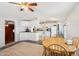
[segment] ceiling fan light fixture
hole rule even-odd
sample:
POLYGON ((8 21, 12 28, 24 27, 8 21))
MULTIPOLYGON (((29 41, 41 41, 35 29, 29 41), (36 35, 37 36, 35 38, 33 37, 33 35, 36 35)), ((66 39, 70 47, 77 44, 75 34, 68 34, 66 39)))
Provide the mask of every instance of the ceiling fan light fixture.
POLYGON ((10 3, 18 5, 21 7, 20 11, 23 11, 24 9, 27 10, 27 9, 31 11, 31 12, 35 12, 34 11, 32 7, 37 6, 37 3, 32 2, 34 3, 26 2, 17 2, 19 3, 15 2, 8 2, 10 3))
POLYGON ((28 7, 26 6, 21 6, 22 9, 26 9, 27 11, 28 7))
POLYGON ((21 6, 21 8, 25 8, 25 6, 21 6))
POLYGON ((26 10, 28 10, 28 7, 23 8, 26 10))

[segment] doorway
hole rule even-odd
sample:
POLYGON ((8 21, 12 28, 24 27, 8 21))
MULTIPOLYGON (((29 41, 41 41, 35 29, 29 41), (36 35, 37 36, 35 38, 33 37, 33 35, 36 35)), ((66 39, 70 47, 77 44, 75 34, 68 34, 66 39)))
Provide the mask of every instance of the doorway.
POLYGON ((14 21, 5 21, 5 44, 7 44, 13 42, 14 42, 15 38, 14 27, 15 29, 14 25, 14 21))

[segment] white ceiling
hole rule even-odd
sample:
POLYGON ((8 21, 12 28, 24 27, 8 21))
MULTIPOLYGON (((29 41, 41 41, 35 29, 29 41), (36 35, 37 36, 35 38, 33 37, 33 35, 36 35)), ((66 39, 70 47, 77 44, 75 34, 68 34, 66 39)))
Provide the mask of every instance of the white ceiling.
POLYGON ((22 20, 27 19, 25 20, 30 19, 35 17, 39 17, 40 21, 46 20, 55 19, 55 18, 61 20, 66 18, 71 12, 71 10, 72 12, 75 7, 77 3, 73 2, 42 2, 36 3, 39 5, 35 8, 35 12, 31 12, 28 10, 20 11, 20 7, 16 5, 5 2, 0 2, 0 16, 2 16, 6 18, 20 19, 20 20, 24 19, 22 20))

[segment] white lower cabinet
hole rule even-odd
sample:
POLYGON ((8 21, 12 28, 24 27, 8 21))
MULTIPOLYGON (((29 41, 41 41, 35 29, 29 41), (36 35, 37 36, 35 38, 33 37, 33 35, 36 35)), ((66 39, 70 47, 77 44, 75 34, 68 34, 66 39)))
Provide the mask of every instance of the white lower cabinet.
POLYGON ((39 33, 37 32, 20 32, 20 41, 23 40, 28 40, 35 41, 39 41, 39 33))

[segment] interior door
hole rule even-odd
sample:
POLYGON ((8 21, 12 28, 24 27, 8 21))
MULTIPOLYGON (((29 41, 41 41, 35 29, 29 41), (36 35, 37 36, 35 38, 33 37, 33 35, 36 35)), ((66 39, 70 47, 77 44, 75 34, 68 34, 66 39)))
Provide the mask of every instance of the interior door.
POLYGON ((5 44, 10 43, 14 41, 14 31, 13 33, 14 28, 14 24, 7 24, 5 27, 5 44))

